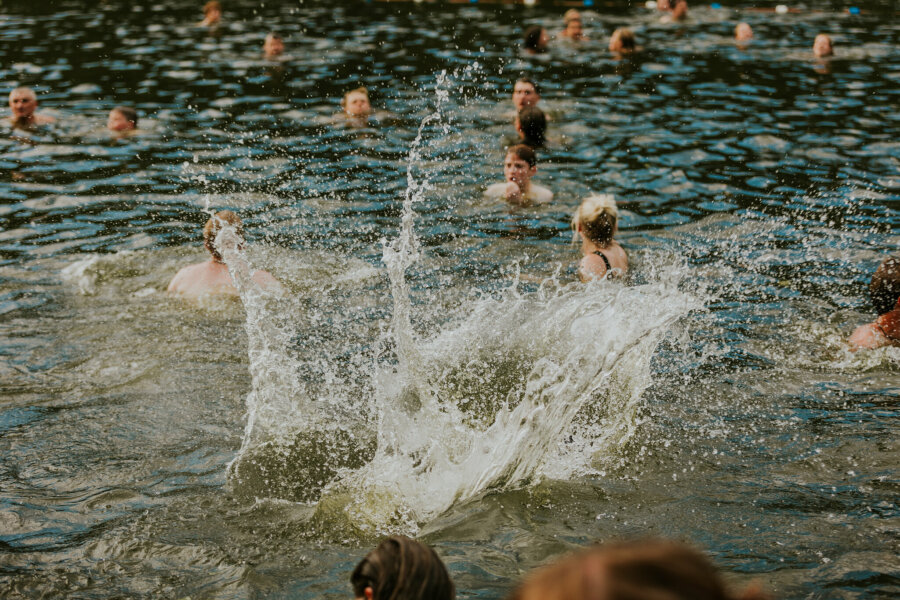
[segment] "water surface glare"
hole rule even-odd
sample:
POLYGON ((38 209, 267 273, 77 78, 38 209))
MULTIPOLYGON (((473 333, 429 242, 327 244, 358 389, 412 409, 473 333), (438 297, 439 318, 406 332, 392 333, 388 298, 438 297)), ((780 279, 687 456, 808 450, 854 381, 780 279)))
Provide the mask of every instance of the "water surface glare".
POLYGON ((196 27, 199 3, 3 3, 0 15, 2 89, 32 85, 55 127, 0 135, 0 590, 1 597, 347 598, 351 568, 384 532, 410 533, 437 547, 464 598, 503 598, 520 574, 568 550, 615 537, 659 535, 692 541, 708 551, 736 584, 758 580, 782 598, 884 598, 900 596, 899 349, 849 354, 843 340, 871 315, 864 288, 881 258, 897 249, 900 200, 900 29, 892 0, 864 1, 857 16, 835 2, 786 16, 751 10, 749 2, 718 10, 697 4, 684 25, 665 25, 641 5, 584 10, 588 42, 528 58, 517 51, 521 29, 535 23, 557 32, 564 8, 361 2, 228 2, 225 24, 213 33, 196 27), (289 290, 282 299, 253 293, 193 305, 163 293, 178 267, 205 258, 199 234, 208 208, 237 210, 246 221, 248 261, 275 274, 289 290), (502 178, 503 147, 513 139, 511 83, 524 73, 541 83, 551 134, 536 177, 557 195, 547 207, 512 209, 481 198, 483 187, 502 178), (583 194, 611 192, 620 200, 620 236, 634 267, 634 282, 576 285, 569 219, 583 194), (367 125, 335 118, 343 91, 367 85, 377 112, 367 125), (108 111, 118 103, 136 106, 141 134, 116 140, 103 129, 108 111), (613 28, 628 25, 645 50, 621 61, 604 50, 613 28), (261 42, 270 29, 283 33, 288 58, 264 61, 261 42), (811 41, 822 30, 833 34, 836 58, 814 61, 811 41), (735 23, 749 21, 757 38, 745 49, 730 41, 735 23))

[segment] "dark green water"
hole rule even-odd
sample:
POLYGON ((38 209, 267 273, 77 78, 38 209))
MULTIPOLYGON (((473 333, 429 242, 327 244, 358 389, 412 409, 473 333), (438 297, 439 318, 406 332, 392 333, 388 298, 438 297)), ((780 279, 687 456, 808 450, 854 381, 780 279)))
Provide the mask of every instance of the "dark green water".
MULTIPOLYGON (((694 6, 687 24, 669 27, 642 6, 603 7, 585 15, 590 42, 531 59, 518 53, 519 32, 528 24, 560 28, 563 8, 344 2, 228 2, 225 25, 213 34, 195 27, 200 8, 182 3, 3 3, 0 7, 2 89, 29 84, 58 125, 31 134, 4 130, 0 146, 0 593, 4 597, 347 598, 351 568, 385 531, 416 533, 444 556, 462 597, 502 598, 521 573, 569 549, 621 536, 664 535, 704 547, 737 585, 756 579, 782 598, 886 598, 900 595, 900 450, 897 443, 900 383, 897 348, 850 355, 843 344, 854 327, 872 318, 864 288, 878 263, 897 248, 900 199, 900 30, 894 3, 884 0, 848 16, 838 4, 789 15, 694 6), (466 443, 489 448, 513 442, 485 434, 504 399, 528 397, 525 382, 547 383, 547 364, 596 364, 602 383, 578 419, 542 449, 521 450, 512 465, 537 461, 523 481, 493 483, 455 502, 454 493, 474 485, 453 455, 424 473, 377 457, 371 470, 336 477, 336 465, 357 469, 386 430, 377 421, 410 396, 390 372, 402 360, 381 241, 398 237, 410 152, 421 122, 440 105, 440 117, 426 126, 412 176, 430 184, 414 207, 420 254, 407 271, 414 350, 407 375, 464 413, 466 443), (163 292, 178 267, 204 259, 199 234, 207 206, 237 210, 245 219, 251 261, 284 281, 289 297, 257 306, 222 300, 197 307, 163 292), (542 84, 551 140, 536 177, 557 194, 550 206, 516 211, 481 198, 483 187, 502 179, 503 146, 511 138, 511 83, 524 72, 542 84), (570 244, 569 217, 588 191, 614 193, 622 210, 621 236, 641 287, 586 291, 533 283, 556 273, 564 286, 572 280, 578 250, 570 244), (335 118, 343 91, 365 84, 379 113, 369 127, 352 127, 335 118), (116 141, 102 127, 115 104, 134 104, 141 114, 141 135, 116 141), (645 50, 627 61, 605 52, 608 34, 631 25, 645 50), (272 28, 284 34, 289 58, 276 64, 261 59, 262 38, 272 28), (244 444, 247 465, 272 465, 268 478, 241 480, 227 473, 244 444), (814 61, 811 41, 820 30, 834 34, 836 58, 814 61), (730 41, 738 20, 751 23, 757 39, 745 50, 730 41), (298 436, 271 453, 254 441, 275 431, 298 436), (636 344, 614 368, 600 367, 620 344, 636 344), (527 278, 516 294, 507 291, 517 267, 527 278), (347 515, 348 498, 364 498, 357 519, 347 515), (612 338, 590 347, 582 331, 612 338), (319 477, 338 482, 322 495, 319 477)), ((441 434, 411 420, 408 437, 441 434)), ((553 399, 573 403, 578 395, 564 385, 553 399)))

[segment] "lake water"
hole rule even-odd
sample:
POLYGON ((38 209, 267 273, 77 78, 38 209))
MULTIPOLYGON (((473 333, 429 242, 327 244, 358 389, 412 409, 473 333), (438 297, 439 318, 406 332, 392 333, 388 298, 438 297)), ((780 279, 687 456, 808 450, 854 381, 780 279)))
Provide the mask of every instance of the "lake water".
POLYGON ((2 89, 30 84, 57 125, 34 133, 3 131, 0 175, 0 595, 5 597, 348 598, 351 568, 387 532, 411 534, 433 545, 447 562, 462 598, 502 598, 526 570, 593 541, 648 535, 690 540, 708 552, 737 586, 756 579, 781 598, 883 598, 900 596, 899 348, 849 354, 844 342, 854 327, 873 318, 865 288, 873 270, 900 243, 900 19, 891 0, 864 3, 858 16, 835 4, 788 15, 695 5, 686 24, 664 25, 644 6, 604 6, 584 13, 589 41, 577 47, 555 44, 547 56, 525 57, 517 49, 522 28, 537 23, 557 32, 565 7, 342 2, 228 2, 225 24, 213 33, 196 27, 200 7, 172 1, 4 3, 0 10, 2 89), (271 271, 289 290, 283 299, 255 293, 193 305, 163 292, 178 267, 204 259, 200 229, 212 208, 243 215, 252 265, 271 271), (502 179, 503 148, 512 138, 511 83, 524 72, 542 84, 551 137, 536 179, 557 194, 547 206, 517 210, 481 197, 484 187, 502 179), (632 261, 634 281, 576 284, 569 218, 590 191, 615 193, 621 210, 620 237, 632 261), (344 90, 367 85, 378 117, 362 127, 335 117, 344 90), (141 135, 114 140, 103 128, 110 107, 131 104, 141 113, 141 135), (612 29, 631 25, 645 51, 621 61, 604 50, 612 29), (261 59, 262 38, 272 28, 284 34, 289 58, 278 63, 261 59), (833 34, 837 56, 825 62, 812 59, 812 40, 822 30, 833 34), (757 38, 748 48, 735 47, 730 34, 739 19, 751 23, 757 38))

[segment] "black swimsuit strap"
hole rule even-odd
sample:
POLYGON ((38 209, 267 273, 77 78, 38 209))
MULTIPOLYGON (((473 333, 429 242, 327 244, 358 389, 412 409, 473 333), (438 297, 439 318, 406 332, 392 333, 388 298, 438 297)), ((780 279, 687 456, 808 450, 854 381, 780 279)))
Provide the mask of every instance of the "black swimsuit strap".
POLYGON ((603 260, 607 271, 611 271, 612 268, 610 263, 608 259, 602 252, 598 251, 594 251, 593 254, 600 256, 603 260))

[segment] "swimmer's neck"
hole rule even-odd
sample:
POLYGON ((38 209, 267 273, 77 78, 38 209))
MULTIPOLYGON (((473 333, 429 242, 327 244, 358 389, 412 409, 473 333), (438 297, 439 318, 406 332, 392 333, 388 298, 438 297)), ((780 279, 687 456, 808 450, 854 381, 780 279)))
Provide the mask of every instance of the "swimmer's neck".
POLYGON ((604 246, 601 246, 589 240, 586 236, 582 235, 582 251, 583 255, 587 255, 597 251, 607 250, 615 244, 615 240, 610 240, 610 242, 604 246))

